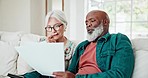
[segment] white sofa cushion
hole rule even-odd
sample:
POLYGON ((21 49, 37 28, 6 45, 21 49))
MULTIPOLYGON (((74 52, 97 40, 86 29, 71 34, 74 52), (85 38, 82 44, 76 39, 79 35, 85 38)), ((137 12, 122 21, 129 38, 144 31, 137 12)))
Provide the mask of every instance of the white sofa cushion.
POLYGON ((4 31, 0 31, 0 36, 3 32, 4 31))
POLYGON ((0 39, 1 41, 1 36, 3 32, 1 30, 0 32, 0 39))
POLYGON ((16 74, 16 70, 17 72, 16 67, 16 62, 18 54, 17 53, 15 49, 11 46, 5 42, 1 41, 0 42, 0 75, 6 76, 8 73, 12 73, 16 74))
MULTIPOLYGON (((29 66, 25 60, 20 57, 22 56, 18 56, 17 65, 17 74, 25 74, 23 73, 29 72, 33 70, 33 68, 29 66)), ((27 44, 30 42, 38 42, 40 40, 41 36, 33 34, 24 34, 21 38, 20 46, 27 44)))
POLYGON ((134 51, 143 50, 148 51, 148 38, 136 38, 138 39, 134 39, 131 41, 133 46, 134 51))
POLYGON ((33 34, 24 34, 21 38, 21 42, 31 42, 29 41, 33 42, 31 41, 35 42, 38 42, 40 40, 41 36, 33 34))
POLYGON ((148 51, 140 50, 139 50, 135 52, 135 65, 134 69, 133 76, 132 78, 148 78, 148 71, 147 73, 148 69, 148 60, 147 62, 148 58, 148 51))
POLYGON ((18 46, 19 44, 19 42, 21 38, 22 32, 3 32, 1 35, 1 41, 4 41, 8 43, 9 45, 14 46, 18 46))
POLYGON ((17 66, 17 74, 21 75, 31 71, 33 70, 33 68, 27 64, 27 62, 19 56, 18 55, 17 66))
POLYGON ((0 36, 3 32, 5 31, 0 31, 0 36))

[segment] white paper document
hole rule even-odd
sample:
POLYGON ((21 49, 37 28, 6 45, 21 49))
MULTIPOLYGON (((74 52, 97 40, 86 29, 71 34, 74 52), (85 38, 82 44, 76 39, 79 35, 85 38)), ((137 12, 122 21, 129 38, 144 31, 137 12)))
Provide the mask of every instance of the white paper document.
POLYGON ((39 42, 33 42, 29 43, 23 46, 15 47, 21 57, 32 67, 41 74, 44 75, 51 76, 53 72, 60 71, 64 71, 65 69, 64 53, 64 44, 62 43, 55 43, 39 42))

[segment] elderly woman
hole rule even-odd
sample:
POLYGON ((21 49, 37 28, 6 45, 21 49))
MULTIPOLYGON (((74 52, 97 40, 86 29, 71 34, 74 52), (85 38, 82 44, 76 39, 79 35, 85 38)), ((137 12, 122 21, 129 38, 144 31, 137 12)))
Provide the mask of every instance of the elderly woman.
MULTIPOLYGON (((50 12, 46 15, 45 22, 46 37, 47 35, 46 40, 46 41, 50 43, 53 42, 57 43, 60 42, 64 42, 64 46, 65 52, 64 50, 65 54, 65 69, 66 71, 68 67, 73 54, 74 49, 75 45, 75 44, 64 36, 64 32, 65 32, 67 27, 67 23, 65 15, 62 11, 58 10, 55 10, 50 12)), ((24 76, 26 77, 24 78, 49 78, 48 76, 44 76, 40 74, 36 71, 28 73, 27 72, 24 76)))

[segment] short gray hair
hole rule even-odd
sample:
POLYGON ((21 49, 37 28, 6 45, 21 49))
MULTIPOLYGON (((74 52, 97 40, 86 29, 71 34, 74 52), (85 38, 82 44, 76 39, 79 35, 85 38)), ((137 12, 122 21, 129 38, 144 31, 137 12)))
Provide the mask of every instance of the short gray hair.
POLYGON ((53 17, 60 21, 64 26, 65 30, 67 27, 67 22, 66 17, 63 11, 58 10, 55 10, 48 12, 45 18, 45 26, 47 26, 48 22, 48 20, 51 18, 49 17, 53 17))

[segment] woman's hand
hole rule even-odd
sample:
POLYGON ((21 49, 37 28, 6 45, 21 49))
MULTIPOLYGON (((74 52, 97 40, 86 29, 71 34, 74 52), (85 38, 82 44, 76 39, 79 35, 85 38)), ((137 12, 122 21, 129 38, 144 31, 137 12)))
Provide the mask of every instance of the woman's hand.
POLYGON ((75 78, 75 74, 72 73, 68 71, 64 72, 53 72, 53 75, 55 75, 55 78, 75 78))
POLYGON ((50 36, 46 38, 48 39, 46 41, 50 43, 55 43, 57 41, 52 37, 54 36, 50 36))

